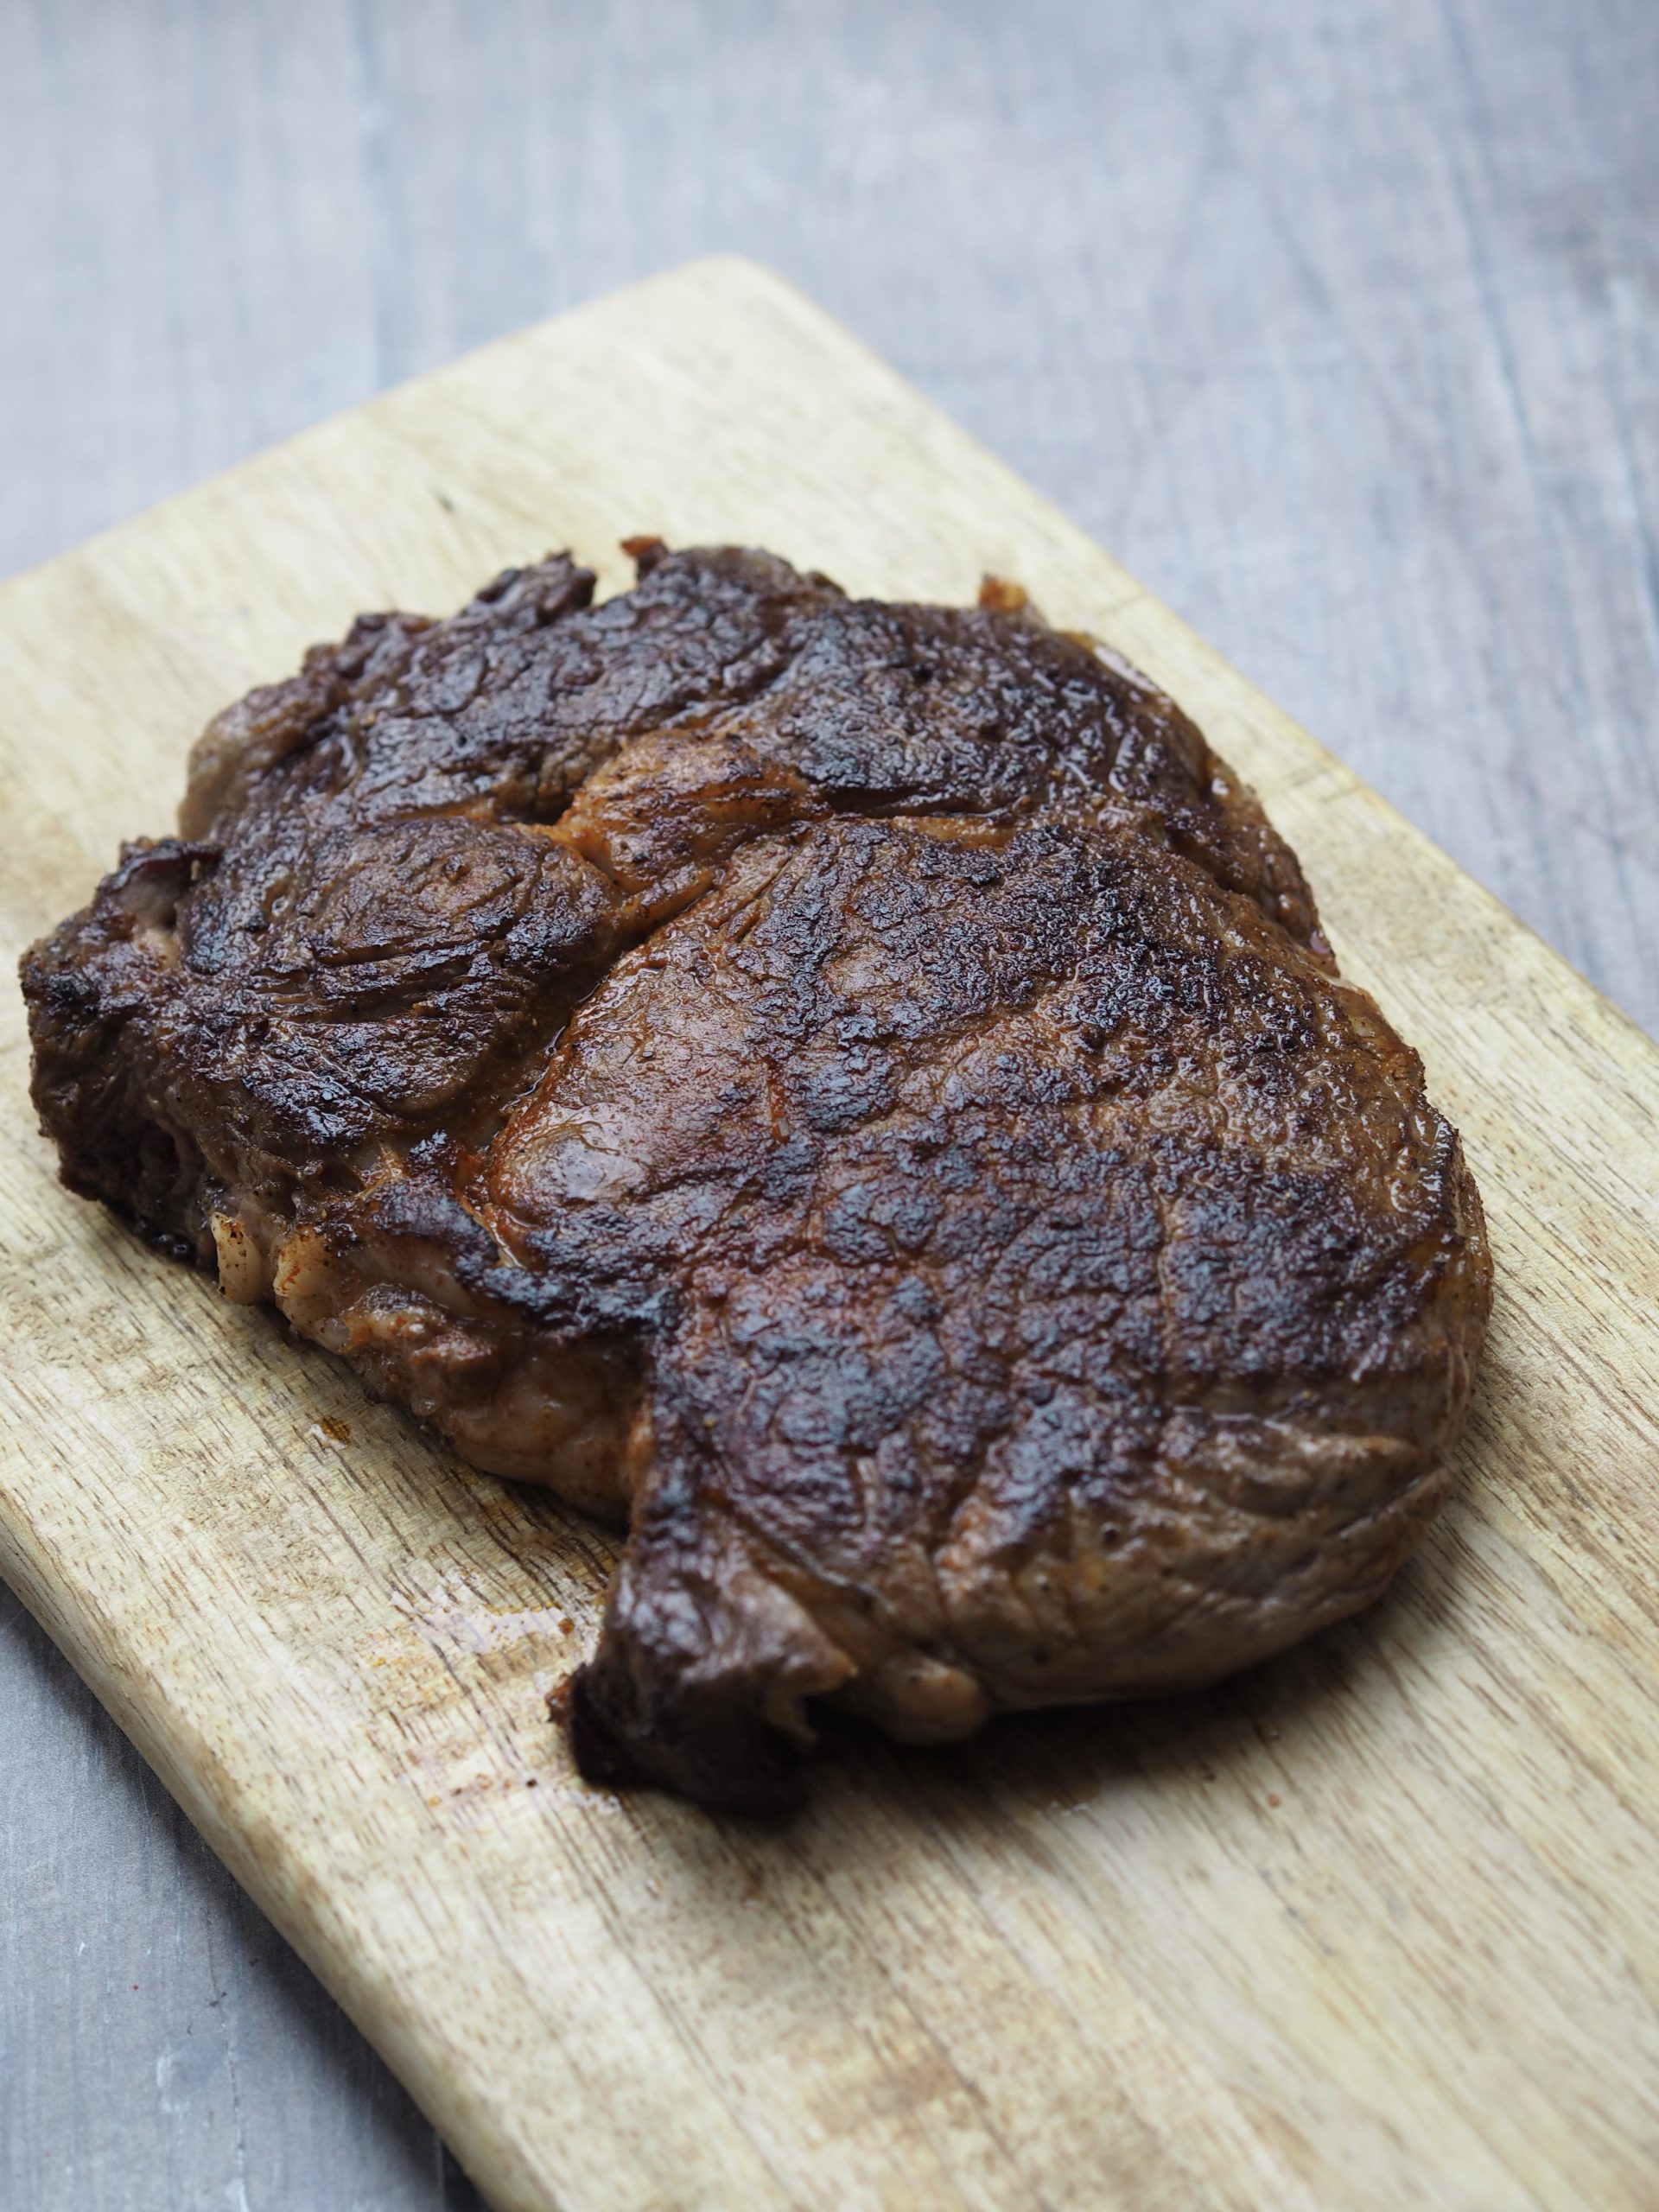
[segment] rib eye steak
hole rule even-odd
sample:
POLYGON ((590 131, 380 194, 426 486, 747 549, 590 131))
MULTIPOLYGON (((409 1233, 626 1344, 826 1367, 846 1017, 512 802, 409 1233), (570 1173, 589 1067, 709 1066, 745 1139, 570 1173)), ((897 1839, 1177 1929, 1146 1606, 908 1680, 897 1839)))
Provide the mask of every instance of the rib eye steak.
POLYGON ((1412 1053, 1336 968, 1295 858, 1174 703, 1086 639, 1050 629, 1005 585, 969 610, 861 602, 766 554, 633 543, 638 584, 605 604, 568 557, 503 575, 452 620, 377 615, 219 716, 195 747, 179 837, 130 845, 91 903, 25 958, 38 1105, 69 1183, 352 1363, 479 1465, 631 1523, 598 1645, 565 1700, 576 1758, 590 1777, 662 1782, 715 1804, 768 1807, 798 1792, 812 1700, 830 1700, 910 1741, 960 1738, 995 1711, 1168 1690, 1221 1677, 1375 1598, 1442 1503, 1489 1304, 1490 1270, 1477 1192, 1412 1053))

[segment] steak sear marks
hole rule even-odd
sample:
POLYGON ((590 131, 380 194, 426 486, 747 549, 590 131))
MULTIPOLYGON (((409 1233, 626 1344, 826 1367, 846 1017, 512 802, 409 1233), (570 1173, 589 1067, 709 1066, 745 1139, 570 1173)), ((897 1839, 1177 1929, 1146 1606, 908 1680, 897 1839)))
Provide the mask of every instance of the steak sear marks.
POLYGON ((195 748, 179 838, 130 847, 92 900, 25 958, 37 1103, 69 1183, 346 1358, 480 1465, 630 1524, 598 1647, 561 1700, 583 1771, 758 1810, 795 1798, 817 1700, 842 1706, 909 1742, 959 1738, 997 1710, 1166 1691, 1214 1680, 1364 1605, 1383 1588, 1446 1497, 1491 1296, 1480 1205, 1452 1131, 1425 1099, 1421 1066, 1364 994, 1340 981, 1294 855, 1174 703, 1085 639, 1050 630, 1006 584, 968 610, 861 602, 767 555, 635 543, 636 588, 596 607, 591 575, 562 556, 501 578, 448 621, 377 615, 217 718, 195 748))

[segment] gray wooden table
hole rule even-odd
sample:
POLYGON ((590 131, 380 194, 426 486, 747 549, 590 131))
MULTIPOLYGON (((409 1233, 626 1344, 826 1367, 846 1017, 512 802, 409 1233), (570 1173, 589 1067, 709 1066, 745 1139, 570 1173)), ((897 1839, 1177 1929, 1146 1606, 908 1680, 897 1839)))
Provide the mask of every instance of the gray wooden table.
MULTIPOLYGON (((816 295, 1043 488, 1623 1004, 1659 1028, 1659 11, 1653 0, 0 0, 0 574, 41 557, 326 413, 557 308, 712 247, 755 254, 816 295)), ((21 1609, 0 1592, 0 2202, 11 2212, 367 2212, 478 2202, 397 2086, 205 1849, 21 1609)))

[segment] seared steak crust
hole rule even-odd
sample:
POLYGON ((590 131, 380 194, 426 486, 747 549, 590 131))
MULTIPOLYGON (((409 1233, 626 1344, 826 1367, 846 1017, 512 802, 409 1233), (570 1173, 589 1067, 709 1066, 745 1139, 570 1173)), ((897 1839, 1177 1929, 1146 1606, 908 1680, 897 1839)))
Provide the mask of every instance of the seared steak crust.
POLYGON ((26 958, 38 1103, 68 1181, 348 1358, 477 1461, 632 1522, 599 1646, 565 1701, 583 1770, 754 1807, 791 1794, 814 1699, 833 1700, 912 1741, 961 1736, 996 1709, 1161 1691, 1214 1679, 1363 1605, 1382 1588, 1443 1500, 1490 1299, 1479 1203, 1452 1130, 1425 1101, 1421 1067, 1364 994, 1339 981, 1295 859, 1174 704, 1084 640, 1051 631, 1002 586, 969 611, 861 603, 766 555, 640 545, 636 588, 594 607, 592 577, 562 558, 502 578, 449 621, 378 616, 218 719, 197 747, 178 839, 129 848, 92 903, 26 958))

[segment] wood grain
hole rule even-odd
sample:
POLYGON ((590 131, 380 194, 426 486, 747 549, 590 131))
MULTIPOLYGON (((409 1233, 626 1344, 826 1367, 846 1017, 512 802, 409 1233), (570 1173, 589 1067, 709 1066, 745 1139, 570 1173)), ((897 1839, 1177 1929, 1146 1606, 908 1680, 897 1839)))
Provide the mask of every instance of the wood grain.
MULTIPOLYGON (((0 572, 41 557, 324 415, 560 307, 713 246, 749 251, 803 283, 1071 513, 1649 1028, 1659 1030, 1659 43, 1646 0, 1195 0, 1163 10, 1120 0, 3 0, 1 9, 0 572)), ((40 2212, 161 2212, 245 2202, 252 2212, 428 2212, 474 2202, 385 2070, 156 1790, 144 1767, 17 1606, 0 1609, 0 2200, 40 2212)))
MULTIPOLYGON (((741 262, 704 263, 512 340, 295 441, 0 591, 0 717, 14 853, 0 917, 16 944, 81 893, 122 835, 164 825, 189 734, 212 709, 371 603, 447 608, 492 568, 566 542, 620 582, 620 534, 760 540, 870 592, 963 599, 986 568, 1021 578, 1054 619, 1104 634, 1173 690, 1262 792, 1309 868, 1344 962, 1425 1052, 1435 1094, 1461 1125, 1491 1211, 1502 1294, 1459 1502, 1393 1595, 1362 1621, 1205 1700, 1005 1725, 950 1756, 841 1745, 810 1814, 777 1833, 580 1785, 539 1707, 590 1631, 613 1545, 545 1503, 461 1470, 337 1370, 57 1192, 39 1142, 6 1160, 3 1569, 211 1841, 397 2068, 494 2203, 513 2207, 762 2205, 1649 2206, 1659 2144, 1659 1882, 1651 1852, 1659 1562, 1652 1503, 1659 1382, 1659 1052, 1049 507, 798 296, 741 262)), ((13 1009, 3 1049, 15 1118, 24 1057, 13 1009)))

